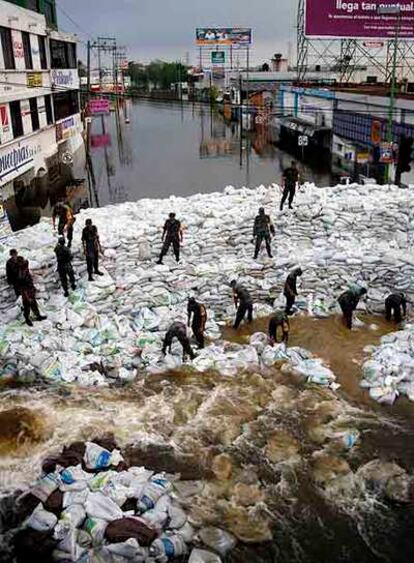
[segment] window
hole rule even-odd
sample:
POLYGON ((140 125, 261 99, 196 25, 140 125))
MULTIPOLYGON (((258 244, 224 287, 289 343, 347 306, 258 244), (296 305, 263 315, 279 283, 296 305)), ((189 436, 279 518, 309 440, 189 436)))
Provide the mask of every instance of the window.
POLYGON ((39 11, 39 1, 37 0, 26 0, 26 8, 37 12, 39 11))
POLYGON ((33 69, 33 65, 31 49, 30 38, 29 33, 25 32, 22 32, 22 36, 24 52, 25 63, 26 69, 33 69))
POLYGON ((38 36, 39 46, 39 52, 41 65, 41 69, 47 69, 47 65, 46 46, 45 37, 41 36, 38 36))
POLYGON ((37 98, 31 98, 29 101, 30 105, 30 109, 32 124, 32 131, 36 131, 40 128, 39 121, 38 109, 37 102, 37 98))
POLYGON ((69 65, 68 68, 76 68, 77 66, 76 51, 76 44, 72 43, 67 43, 68 61, 69 65))
POLYGON ((51 99, 51 95, 45 95, 45 107, 46 111, 47 123, 49 125, 53 124, 53 117, 51 99))
POLYGON ((52 26, 56 27, 56 15, 55 11, 54 2, 50 0, 44 0, 43 5, 43 12, 46 18, 48 24, 52 25, 52 26))
POLYGON ((1 42, 4 61, 5 69, 15 69, 15 61, 14 57, 12 39, 11 34, 11 30, 7 28, 0 27, 0 36, 1 42))
POLYGON ((79 113, 79 102, 78 93, 74 91, 60 93, 54 95, 54 108, 55 120, 58 121, 65 118, 75 114, 79 113))
POLYGON ((20 101, 14 101, 9 104, 11 116, 13 134, 14 138, 19 137, 23 135, 23 125, 21 113, 20 101))
POLYGON ((62 41, 52 40, 50 41, 51 57, 51 68, 56 69, 63 69, 76 68, 77 64, 76 57, 76 45, 72 43, 67 43, 62 41))

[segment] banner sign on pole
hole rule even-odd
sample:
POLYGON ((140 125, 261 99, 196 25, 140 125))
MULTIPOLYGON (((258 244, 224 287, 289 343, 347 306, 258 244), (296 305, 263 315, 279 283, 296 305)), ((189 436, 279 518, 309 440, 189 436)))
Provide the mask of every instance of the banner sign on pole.
POLYGON ((213 51, 211 54, 211 58, 213 66, 214 65, 219 65, 223 66, 225 63, 225 52, 223 51, 213 51))
POLYGON ((101 114, 106 114, 110 113, 110 103, 109 99, 103 98, 105 99, 97 99, 90 101, 88 106, 90 114, 94 115, 101 114))

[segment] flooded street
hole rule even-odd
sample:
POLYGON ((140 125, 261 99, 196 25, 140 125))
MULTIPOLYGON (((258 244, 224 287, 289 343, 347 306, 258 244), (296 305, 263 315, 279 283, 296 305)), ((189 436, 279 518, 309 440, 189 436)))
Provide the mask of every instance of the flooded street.
MULTIPOLYGON (((329 363, 334 370, 342 387, 336 394, 318 386, 308 386, 289 372, 275 368, 226 376, 211 372, 201 374, 185 370, 159 375, 149 375, 137 383, 122 388, 86 390, 69 387, 4 389, 0 399, 0 408, 14 425, 2 425, 0 445, 2 488, 27 485, 37 476, 42 458, 72 441, 89 439, 110 430, 127 453, 127 458, 137 464, 143 463, 157 470, 179 471, 184 479, 205 479, 204 490, 187 505, 191 521, 197 525, 224 525, 243 541, 227 560, 232 562, 345 561, 373 562, 377 560, 407 562, 411 559, 399 552, 398 541, 410 554, 413 544, 408 535, 407 508, 382 506, 366 491, 356 469, 374 458, 396 462, 408 469, 414 465, 414 452, 410 438, 414 429, 412 417, 400 401, 393 407, 378 406, 358 384, 364 346, 378 344, 380 336, 395 328, 376 317, 363 317, 366 326, 352 332, 344 330, 339 318, 320 320, 300 317, 292 320, 292 345, 306 346, 329 363), (358 432, 358 443, 348 451, 339 438, 344 433, 358 432), (377 331, 368 327, 373 323, 377 325, 377 331), (267 542, 257 546, 251 542, 267 542)), ((225 328, 223 336, 226 340, 241 342, 252 333, 265 329, 267 322, 264 318, 243 329, 235 339, 234 330, 225 328)))
MULTIPOLYGON (((119 122, 114 114, 93 120, 92 135, 110 134, 110 146, 91 149, 98 190, 99 205, 132 201, 148 197, 187 196, 193 194, 220 191, 227 185, 252 187, 264 184, 280 183, 283 170, 291 164, 292 156, 282 151, 270 142, 271 134, 268 129, 241 135, 239 123, 227 124, 217 110, 207 104, 195 104, 188 102, 153 102, 130 99, 126 103, 130 124, 125 124, 125 107, 121 109, 119 122)), ((312 168, 304 164, 300 165, 304 178, 321 186, 330 185, 330 175, 328 170, 318 170, 316 162, 312 168)))

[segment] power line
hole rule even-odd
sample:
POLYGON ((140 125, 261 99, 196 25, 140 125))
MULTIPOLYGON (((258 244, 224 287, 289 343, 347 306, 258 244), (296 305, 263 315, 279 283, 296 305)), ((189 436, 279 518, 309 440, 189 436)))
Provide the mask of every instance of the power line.
POLYGON ((83 29, 83 27, 74 20, 56 1, 56 5, 58 8, 67 19, 71 21, 73 25, 74 25, 84 34, 88 36, 93 39, 93 38, 92 34, 87 31, 83 29))

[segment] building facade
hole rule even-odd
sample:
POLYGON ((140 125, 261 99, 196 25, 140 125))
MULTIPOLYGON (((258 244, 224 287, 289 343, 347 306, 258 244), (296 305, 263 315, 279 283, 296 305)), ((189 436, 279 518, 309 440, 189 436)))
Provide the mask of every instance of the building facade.
POLYGON ((13 227, 22 226, 16 224, 17 206, 39 206, 38 201, 45 203, 70 173, 68 164, 72 165, 83 151, 83 128, 80 115, 79 94, 79 80, 77 68, 76 37, 51 28, 45 15, 40 12, 40 6, 44 7, 47 2, 8 2, 0 0, 0 193, 13 227), (16 4, 36 5, 37 10, 22 8, 16 4))
MULTIPOLYGON (((372 178, 381 183, 387 181, 385 175, 386 167, 382 159, 382 151, 388 136, 390 99, 385 90, 377 87, 370 90, 357 90, 353 91, 339 90, 335 91, 335 101, 333 117, 332 160, 333 167, 336 171, 351 174, 357 174, 372 178)), ((414 139, 414 97, 407 94, 398 94, 393 111, 392 134, 392 142, 396 153, 403 138, 414 139)), ((414 170, 407 173, 402 174, 401 181, 405 184, 414 184, 414 170)), ((395 178, 395 166, 391 165, 391 180, 395 178)))

